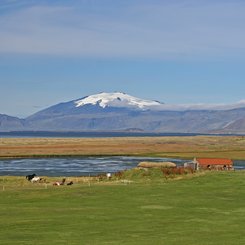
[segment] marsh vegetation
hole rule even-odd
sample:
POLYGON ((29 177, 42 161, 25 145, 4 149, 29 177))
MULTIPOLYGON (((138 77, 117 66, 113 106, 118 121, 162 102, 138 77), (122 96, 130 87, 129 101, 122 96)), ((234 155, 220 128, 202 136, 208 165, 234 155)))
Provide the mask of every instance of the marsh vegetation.
POLYGON ((0 157, 49 157, 72 156, 97 156, 101 155, 118 156, 126 155, 137 156, 154 156, 175 158, 175 157, 192 159, 194 157, 220 157, 245 160, 245 136, 183 136, 179 137, 135 137, 101 138, 0 138, 0 157))

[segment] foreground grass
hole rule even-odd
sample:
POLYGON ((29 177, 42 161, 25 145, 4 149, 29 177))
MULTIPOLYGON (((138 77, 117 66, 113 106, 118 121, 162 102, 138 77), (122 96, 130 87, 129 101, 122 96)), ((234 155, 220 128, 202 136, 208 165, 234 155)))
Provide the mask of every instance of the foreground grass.
POLYGON ((83 183, 78 181, 72 186, 63 186, 55 187, 51 185, 46 186, 42 184, 32 185, 28 183, 21 177, 7 177, 0 182, 0 245, 11 244, 70 244, 124 244, 209 245, 245 245, 245 237, 243 236, 245 221, 245 171, 239 171, 235 172, 212 172, 197 176, 188 176, 178 180, 161 177, 152 178, 146 175, 140 179, 129 174, 126 176, 134 182, 117 181, 87 182, 83 183))

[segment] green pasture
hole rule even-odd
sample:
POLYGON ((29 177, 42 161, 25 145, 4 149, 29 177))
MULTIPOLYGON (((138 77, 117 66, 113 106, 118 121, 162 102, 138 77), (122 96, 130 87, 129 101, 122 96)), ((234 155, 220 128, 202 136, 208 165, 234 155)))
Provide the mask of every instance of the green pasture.
POLYGON ((52 186, 52 178, 48 184, 30 184, 22 177, 0 177, 0 245, 7 245, 48 245, 57 244, 61 245, 86 244, 150 244, 173 245, 245 245, 244 231, 245 223, 245 171, 233 171, 231 172, 207 172, 203 174, 195 175, 190 174, 181 178, 166 178, 160 173, 141 173, 129 172, 119 180, 115 178, 109 180, 83 182, 74 180, 74 186, 52 186))

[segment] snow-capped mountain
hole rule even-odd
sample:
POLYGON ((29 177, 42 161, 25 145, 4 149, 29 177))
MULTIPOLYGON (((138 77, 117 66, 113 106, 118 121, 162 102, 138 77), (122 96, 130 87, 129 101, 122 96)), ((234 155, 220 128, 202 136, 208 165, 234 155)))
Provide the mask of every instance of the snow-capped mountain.
POLYGON ((215 105, 198 104, 196 105, 170 105, 151 100, 142 99, 118 92, 112 93, 104 93, 106 92, 84 97, 83 98, 57 104, 40 111, 20 121, 18 125, 6 120, 6 117, 0 118, 0 131, 24 131, 22 130, 31 131, 130 131, 171 133, 234 133, 245 134, 245 101, 228 105, 221 104, 215 105))
POLYGON ((229 110, 234 109, 241 108, 245 107, 245 100, 242 100, 236 103, 230 104, 200 104, 202 103, 196 104, 168 104, 157 102, 159 101, 141 99, 124 93, 118 92, 110 93, 102 92, 102 93, 91 95, 78 100, 74 101, 76 107, 79 107, 87 105, 98 105, 103 108, 110 107, 114 107, 134 109, 144 110, 173 111, 177 111, 200 110, 229 110))
POLYGON ((76 107, 80 107, 86 105, 98 105, 103 108, 108 107, 117 107, 126 108, 133 109, 131 108, 145 110, 159 108, 162 104, 156 101, 146 100, 131 96, 127 94, 119 92, 111 93, 107 93, 103 92, 103 93, 96 94, 94 95, 88 96, 79 100, 75 101, 76 107))

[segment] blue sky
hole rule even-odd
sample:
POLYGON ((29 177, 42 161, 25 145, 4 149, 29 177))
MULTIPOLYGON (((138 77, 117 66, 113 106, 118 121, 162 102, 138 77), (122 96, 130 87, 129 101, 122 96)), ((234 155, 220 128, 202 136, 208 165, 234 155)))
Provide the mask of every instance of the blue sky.
POLYGON ((39 110, 60 102, 76 99, 88 95, 104 91, 108 92, 119 91, 138 97, 146 99, 153 99, 167 103, 175 104, 198 103, 231 103, 245 99, 245 1, 237 0, 163 0, 159 1, 155 0, 56 0, 0 0, 0 113, 16 116, 25 117, 39 110))

